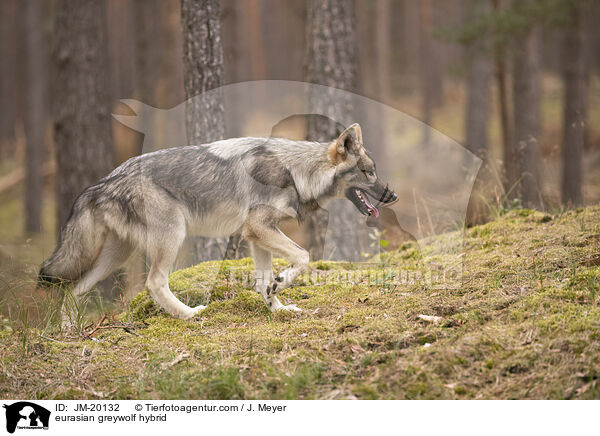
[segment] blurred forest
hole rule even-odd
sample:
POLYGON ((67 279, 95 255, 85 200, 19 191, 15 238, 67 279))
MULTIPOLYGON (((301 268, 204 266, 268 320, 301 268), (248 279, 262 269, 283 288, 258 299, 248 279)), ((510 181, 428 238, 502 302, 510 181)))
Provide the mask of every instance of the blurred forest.
MULTIPOLYGON (((34 276, 36 267, 53 248, 58 228, 66 219, 76 195, 130 157, 142 152, 143 135, 113 120, 111 113, 131 114, 119 101, 132 98, 158 108, 168 109, 197 94, 231 83, 271 79, 312 82, 343 89, 378 101, 418 119, 461 144, 483 160, 464 222, 465 226, 482 223, 513 207, 528 207, 551 212, 600 202, 600 27, 600 2, 580 0, 287 0, 0 0, 0 271, 6 283, 18 276, 34 276)), ((247 128, 236 123, 235 108, 224 108, 222 100, 197 100, 198 107, 187 108, 188 141, 197 143, 246 134, 247 128)), ((301 129, 307 139, 330 139, 338 132, 332 122, 309 120, 301 129)), ((306 226, 308 245, 319 244, 321 220, 317 214, 306 226)), ((129 286, 139 286, 143 265, 132 265, 129 286)), ((379 157, 387 154, 384 142, 367 146, 379 157)), ((432 130, 424 128, 418 141, 426 148, 432 130)), ((403 135, 390 125, 385 135, 403 135)), ((155 135, 167 135, 157 122, 155 135)), ((229 248, 236 252, 238 241, 229 241, 229 248)), ((332 114, 345 108, 329 108, 332 114)))

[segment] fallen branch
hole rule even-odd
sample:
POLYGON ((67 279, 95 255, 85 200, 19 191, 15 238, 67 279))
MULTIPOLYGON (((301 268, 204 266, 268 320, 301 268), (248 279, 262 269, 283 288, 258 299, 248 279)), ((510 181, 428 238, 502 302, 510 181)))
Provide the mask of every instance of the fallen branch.
POLYGON ((99 329, 102 323, 103 323, 107 316, 106 313, 105 313, 99 321, 91 332, 86 336, 91 337, 92 337, 95 332, 99 329))
MULTIPOLYGON (((9 190, 23 182, 25 179, 26 174, 24 168, 19 167, 7 175, 0 178, 0 193, 2 193, 9 190)), ((42 177, 47 177, 56 173, 56 165, 54 161, 50 161, 42 165, 41 173, 42 177)))
POLYGON ((73 342, 69 342, 57 340, 43 335, 41 334, 39 334, 39 337, 43 339, 58 343, 67 344, 69 344, 73 342))
POLYGON ((104 325, 98 326, 96 330, 109 329, 122 329, 126 332, 136 336, 140 336, 136 332, 131 329, 135 328, 129 325, 121 324, 113 324, 111 325, 104 325))

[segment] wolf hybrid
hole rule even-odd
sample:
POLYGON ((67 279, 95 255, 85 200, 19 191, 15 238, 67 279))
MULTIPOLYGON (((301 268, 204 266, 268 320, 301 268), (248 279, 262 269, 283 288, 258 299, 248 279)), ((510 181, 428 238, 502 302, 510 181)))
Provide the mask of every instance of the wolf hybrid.
POLYGON ((168 275, 186 235, 191 234, 218 238, 239 232, 250 243, 256 271, 256 289, 271 311, 283 310, 300 311, 295 305, 283 305, 275 295, 290 285, 309 264, 309 253, 279 231, 278 224, 284 218, 301 218, 333 198, 348 198, 362 214, 378 216, 379 212, 372 202, 393 203, 398 197, 377 179, 375 164, 364 148, 360 126, 354 123, 330 143, 296 141, 280 138, 241 138, 224 140, 205 145, 166 149, 134 157, 124 163, 107 176, 83 191, 75 201, 69 219, 61 230, 58 245, 52 255, 43 263, 39 275, 39 284, 74 282, 73 296, 80 297, 125 262, 136 248, 145 251, 151 262, 146 287, 154 301, 175 317, 190 318, 206 306, 189 307, 177 299, 169 289, 168 275), (273 278, 272 252, 290 260, 290 267, 273 278))

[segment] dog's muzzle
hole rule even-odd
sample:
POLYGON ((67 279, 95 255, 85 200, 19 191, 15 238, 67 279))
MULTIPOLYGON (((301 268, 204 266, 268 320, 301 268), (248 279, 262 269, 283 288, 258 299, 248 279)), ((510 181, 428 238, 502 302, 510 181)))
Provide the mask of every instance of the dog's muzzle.
POLYGON ((398 200, 398 196, 386 186, 382 194, 378 200, 380 202, 388 205, 394 203, 398 200))

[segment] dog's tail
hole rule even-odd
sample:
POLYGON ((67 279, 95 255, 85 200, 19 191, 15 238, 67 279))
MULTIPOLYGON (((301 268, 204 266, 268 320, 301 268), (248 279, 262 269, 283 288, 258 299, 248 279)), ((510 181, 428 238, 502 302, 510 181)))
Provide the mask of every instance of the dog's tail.
POLYGON ((38 277, 38 287, 56 285, 61 285, 79 279, 85 272, 89 270, 101 250, 105 235, 105 226, 98 217, 94 216, 89 192, 85 191, 76 199, 69 217, 60 232, 58 244, 52 255, 42 264, 38 277))

